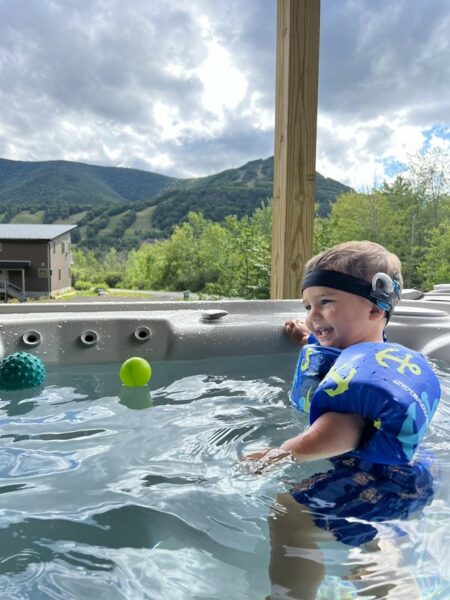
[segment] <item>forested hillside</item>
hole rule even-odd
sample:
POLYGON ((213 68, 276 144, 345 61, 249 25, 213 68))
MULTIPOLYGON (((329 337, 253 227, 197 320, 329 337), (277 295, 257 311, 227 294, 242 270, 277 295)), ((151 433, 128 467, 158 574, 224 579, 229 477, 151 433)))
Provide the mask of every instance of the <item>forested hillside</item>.
MULTIPOLYGON (((177 179, 140 170, 97 166, 65 161, 23 162, 0 159, 0 221, 8 223, 77 223, 78 227, 74 234, 74 242, 85 248, 136 248, 142 240, 169 237, 175 225, 185 222, 190 211, 198 212, 214 222, 222 222, 227 215, 243 216, 251 214, 272 196, 273 176, 273 157, 263 160, 255 160, 235 169, 231 169, 207 177, 188 179, 177 179)), ((352 190, 342 184, 317 173, 316 199, 318 216, 329 215, 331 205, 340 194, 352 190)))
MULTIPOLYGON (((152 244, 143 244, 127 253, 110 248, 104 253, 75 248, 73 274, 75 287, 80 290, 102 287, 120 287, 142 289, 189 290, 218 297, 268 298, 271 269, 272 204, 268 202, 255 210, 251 216, 227 216, 220 224, 194 212, 189 213, 187 220, 175 228, 170 237, 152 244)), ((438 149, 432 149, 411 162, 403 176, 366 193, 348 192, 339 196, 327 217, 316 216, 314 231, 314 253, 319 252, 335 244, 352 240, 370 240, 382 244, 401 258, 404 286, 430 290, 436 283, 450 283, 450 154, 438 149)))
POLYGON ((25 162, 0 159, 0 207, 6 207, 9 213, 21 210, 47 210, 53 218, 56 211, 56 218, 63 218, 68 214, 74 214, 81 209, 118 204, 129 204, 137 200, 154 198, 163 190, 177 180, 158 174, 132 169, 97 166, 65 161, 25 162))

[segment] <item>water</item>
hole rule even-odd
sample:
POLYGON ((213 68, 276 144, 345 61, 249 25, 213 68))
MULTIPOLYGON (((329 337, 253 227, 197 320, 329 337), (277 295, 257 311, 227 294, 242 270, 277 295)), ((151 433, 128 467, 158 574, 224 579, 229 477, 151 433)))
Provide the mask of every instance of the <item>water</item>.
MULTIPOLYGON (((45 387, 37 392, 26 391, 0 394, 0 598, 9 600, 80 599, 181 599, 261 599, 270 594, 269 563, 269 514, 285 515, 278 504, 279 494, 329 464, 275 466, 262 475, 251 475, 238 463, 240 455, 268 445, 275 445, 298 432, 305 424, 287 406, 287 394, 295 363, 295 355, 180 363, 154 363, 150 399, 136 390, 121 391, 117 365, 49 369, 45 387)), ((334 540, 326 531, 312 527, 309 541, 290 549, 321 569, 317 598, 325 599, 401 597, 384 595, 389 586, 412 582, 420 598, 449 599, 450 593, 446 571, 449 560, 450 534, 448 501, 449 471, 450 368, 437 364, 444 395, 426 442, 432 448, 440 468, 439 485, 433 500, 419 515, 406 521, 380 524, 378 544, 353 548, 334 540)), ((302 513, 298 520, 300 534, 310 531, 302 513)), ((314 569, 306 569, 303 578, 310 577, 314 569)))

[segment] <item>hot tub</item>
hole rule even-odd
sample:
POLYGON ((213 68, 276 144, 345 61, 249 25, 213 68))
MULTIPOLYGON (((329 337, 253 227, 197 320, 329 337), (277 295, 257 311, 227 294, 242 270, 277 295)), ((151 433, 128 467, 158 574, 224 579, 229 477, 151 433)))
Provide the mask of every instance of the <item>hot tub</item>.
MULTIPOLYGON (((283 333, 283 321, 303 314, 300 301, 283 301, 172 302, 96 303, 13 305, 1 305, 0 348, 2 356, 20 350, 32 352, 42 358, 46 364, 64 365, 119 362, 130 356, 141 356, 151 360, 195 360, 210 357, 260 354, 293 353, 296 349, 283 333)), ((422 352, 428 357, 450 361, 450 302, 404 300, 397 308, 387 330, 390 341, 400 343, 422 352)))
MULTIPOLYGON (((269 595, 270 514, 284 514, 277 500, 281 491, 329 469, 328 461, 277 467, 258 477, 241 469, 240 456, 258 448, 278 444, 307 424, 289 409, 287 399, 298 351, 283 333, 283 321, 303 314, 299 301, 220 302, 45 304, 1 306, 0 344, 3 356, 19 350, 39 355, 48 369, 45 385, 35 390, 0 392, 0 497, 0 587, 5 598, 64 599, 190 600, 196 598, 256 600, 269 595), (143 356, 152 362, 153 375, 148 388, 121 388, 118 372, 121 362, 131 356, 143 356)), ((434 494, 425 500, 426 507, 407 519, 378 523, 379 537, 370 545, 349 547, 316 527, 301 513, 293 528, 307 533, 305 545, 300 540, 289 552, 307 561, 302 577, 309 577, 317 564, 323 568, 317 598, 358 598, 360 593, 382 598, 383 590, 415 586, 423 597, 448 597, 447 567, 450 530, 448 526, 450 377, 450 316, 445 303, 403 300, 388 328, 388 338, 424 352, 434 364, 443 388, 443 400, 424 444, 439 467, 434 494)))

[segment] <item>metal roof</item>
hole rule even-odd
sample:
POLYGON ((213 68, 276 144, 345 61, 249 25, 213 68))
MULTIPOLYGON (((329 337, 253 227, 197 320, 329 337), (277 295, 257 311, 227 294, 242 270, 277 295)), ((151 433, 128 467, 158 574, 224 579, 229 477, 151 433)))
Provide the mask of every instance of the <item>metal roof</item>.
POLYGON ((76 225, 40 224, 0 224, 0 240, 51 240, 60 236, 76 228, 76 225))
POLYGON ((0 260, 0 269, 22 269, 30 267, 31 263, 31 261, 27 260, 0 260))

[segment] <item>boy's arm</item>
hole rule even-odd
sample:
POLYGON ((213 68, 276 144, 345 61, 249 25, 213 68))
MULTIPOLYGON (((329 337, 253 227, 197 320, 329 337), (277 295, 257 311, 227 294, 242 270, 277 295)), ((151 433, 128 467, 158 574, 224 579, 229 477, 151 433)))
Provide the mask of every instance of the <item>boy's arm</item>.
POLYGON ((336 456, 355 449, 359 445, 366 421, 362 415, 353 413, 345 413, 327 412, 322 415, 304 432, 295 437, 288 440, 282 444, 280 448, 270 448, 252 453, 245 458, 249 460, 256 461, 262 460, 268 463, 278 462, 289 456, 294 458, 300 462, 304 462, 336 456))
MULTIPOLYGON (((351 451, 358 447, 365 427, 365 420, 362 414, 327 412, 322 415, 304 432, 295 437, 288 440, 282 444, 280 448, 268 448, 252 453, 244 458, 247 460, 256 461, 262 460, 268 464, 280 461, 288 457, 292 457, 301 462, 333 457, 351 451)), ((298 319, 285 321, 285 332, 293 341, 301 346, 311 342, 310 337, 312 337, 304 322, 298 319)))
POLYGON ((365 420, 362 415, 353 413, 345 413, 327 412, 322 415, 303 433, 282 443, 281 449, 292 453, 293 457, 302 462, 335 456, 351 451, 358 447, 364 430, 365 420))

